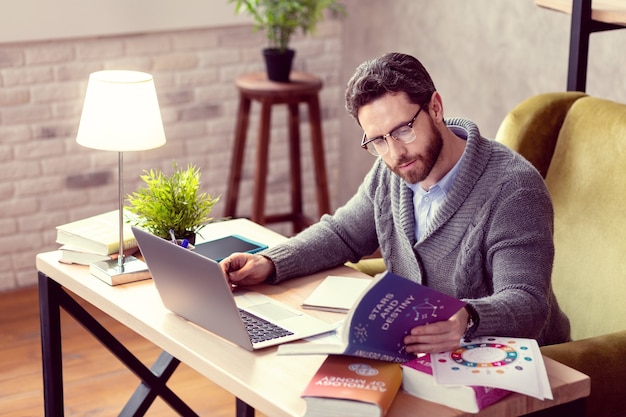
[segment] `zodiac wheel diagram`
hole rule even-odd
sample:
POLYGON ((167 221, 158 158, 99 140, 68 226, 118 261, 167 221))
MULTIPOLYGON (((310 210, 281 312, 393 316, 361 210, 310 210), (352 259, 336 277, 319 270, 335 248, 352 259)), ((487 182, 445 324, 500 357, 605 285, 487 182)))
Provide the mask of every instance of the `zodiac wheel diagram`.
MULTIPOLYGON (((456 364, 470 368, 497 368, 512 364, 518 359, 518 352, 514 347, 501 343, 487 342, 483 343, 469 344, 461 347, 451 352, 450 357, 456 364)), ((526 347, 519 347, 523 350, 526 347)))

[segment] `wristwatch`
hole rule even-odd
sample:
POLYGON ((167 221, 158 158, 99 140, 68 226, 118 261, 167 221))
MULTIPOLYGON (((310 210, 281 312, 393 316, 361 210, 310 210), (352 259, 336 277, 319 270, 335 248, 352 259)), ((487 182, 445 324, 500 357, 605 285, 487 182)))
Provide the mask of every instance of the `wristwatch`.
POLYGON ((478 326, 479 322, 479 317, 475 309, 470 304, 466 304, 465 308, 469 313, 467 326, 465 331, 464 338, 470 338, 476 330, 478 326))

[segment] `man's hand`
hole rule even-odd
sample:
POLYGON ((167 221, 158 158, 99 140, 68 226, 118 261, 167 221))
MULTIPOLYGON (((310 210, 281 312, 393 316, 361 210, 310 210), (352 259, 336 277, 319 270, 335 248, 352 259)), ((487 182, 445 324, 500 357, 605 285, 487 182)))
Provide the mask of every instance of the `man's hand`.
POLYGON ((409 335, 404 338, 404 342, 406 346, 406 351, 410 353, 434 353, 456 349, 466 330, 470 316, 467 310, 463 308, 449 319, 445 321, 441 321, 412 328, 409 335))
POLYGON ((244 253, 235 253, 220 262, 220 264, 230 284, 234 286, 246 286, 260 284, 275 273, 275 268, 273 262, 269 259, 260 255, 244 253))

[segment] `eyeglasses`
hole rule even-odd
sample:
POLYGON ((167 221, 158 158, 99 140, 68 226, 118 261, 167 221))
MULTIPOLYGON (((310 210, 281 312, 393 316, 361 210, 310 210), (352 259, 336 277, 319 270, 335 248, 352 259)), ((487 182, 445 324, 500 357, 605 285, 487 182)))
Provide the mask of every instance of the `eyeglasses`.
POLYGON ((406 144, 413 142, 416 138, 416 135, 413 129, 413 125, 415 121, 422 109, 422 107, 420 107, 414 116, 410 121, 399 126, 394 129, 389 133, 385 135, 376 137, 368 140, 364 132, 360 146, 374 156, 381 156, 387 153, 389 149, 387 138, 390 137, 398 142, 406 144))

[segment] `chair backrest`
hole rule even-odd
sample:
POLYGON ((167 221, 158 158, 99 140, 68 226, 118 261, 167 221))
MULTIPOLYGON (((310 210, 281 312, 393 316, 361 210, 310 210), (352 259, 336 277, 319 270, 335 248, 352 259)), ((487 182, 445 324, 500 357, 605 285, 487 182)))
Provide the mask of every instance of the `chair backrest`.
POLYGON ((584 95, 580 93, 556 93, 542 95, 523 103, 512 112, 514 118, 527 121, 516 125, 507 119, 495 138, 517 150, 545 171, 545 179, 553 201, 555 213, 555 258, 553 272, 553 286, 560 304, 572 322, 572 337, 576 340, 626 329, 626 221, 626 105, 584 95))

